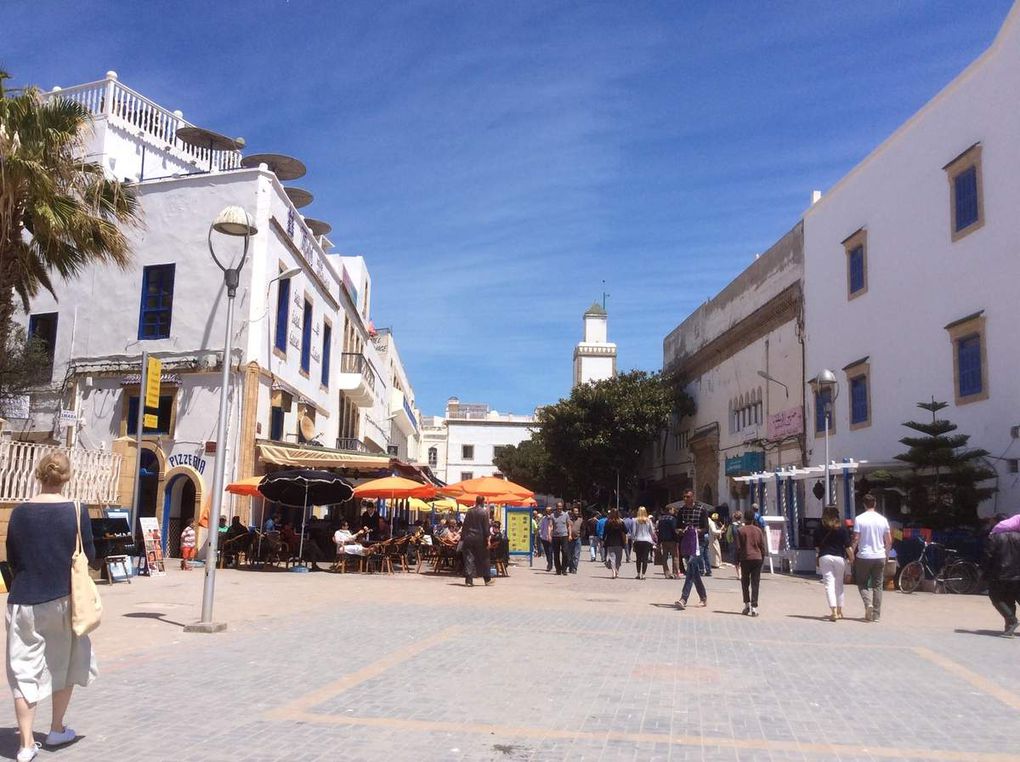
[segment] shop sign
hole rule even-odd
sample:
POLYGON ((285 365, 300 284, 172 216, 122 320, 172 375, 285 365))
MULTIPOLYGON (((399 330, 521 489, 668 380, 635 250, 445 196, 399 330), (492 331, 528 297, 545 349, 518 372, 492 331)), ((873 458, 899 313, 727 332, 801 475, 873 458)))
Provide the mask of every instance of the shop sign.
POLYGON ((727 476, 736 476, 745 475, 764 470, 765 462, 764 452, 749 451, 740 455, 726 458, 725 463, 725 472, 727 476))
POLYGON ((189 466, 195 469, 199 474, 203 474, 206 466, 206 460, 199 455, 190 453, 180 453, 171 455, 167 460, 170 467, 174 468, 182 466, 189 466))
POLYGON ((770 415, 767 422, 767 438, 772 441, 776 441, 804 433, 803 411, 801 407, 797 406, 770 415))
POLYGON ((530 555, 532 551, 531 524, 531 510, 527 508, 506 508, 506 529, 510 555, 530 555))

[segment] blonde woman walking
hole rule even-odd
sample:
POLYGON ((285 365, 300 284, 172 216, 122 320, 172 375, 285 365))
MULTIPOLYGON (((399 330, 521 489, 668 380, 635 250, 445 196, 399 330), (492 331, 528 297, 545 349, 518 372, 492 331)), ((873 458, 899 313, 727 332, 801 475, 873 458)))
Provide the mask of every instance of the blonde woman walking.
POLYGON ((656 539, 654 526, 648 515, 645 507, 639 507, 634 522, 633 545, 636 556, 637 578, 642 580, 646 578, 649 558, 656 539))
POLYGON ((848 562, 853 563, 853 553, 849 534, 841 522, 838 509, 834 507, 827 507, 823 510, 821 526, 816 530, 815 538, 816 554, 816 564, 822 576, 830 612, 829 621, 836 621, 843 618, 844 592, 844 575, 848 562))
POLYGON ((17 762, 29 762, 37 756, 39 744, 34 741, 33 725, 37 702, 52 695, 52 722, 44 743, 50 747, 62 746, 74 740, 77 734, 63 722, 75 685, 88 686, 97 674, 96 662, 89 637, 75 637, 71 627, 71 558, 77 547, 77 537, 80 530, 83 549, 90 562, 94 561, 95 554, 89 518, 85 508, 66 498, 61 490, 71 477, 71 468, 66 454, 55 452, 43 457, 34 472, 40 486, 40 494, 15 508, 11 515, 6 544, 13 579, 7 605, 7 676, 13 695, 20 739, 17 762))

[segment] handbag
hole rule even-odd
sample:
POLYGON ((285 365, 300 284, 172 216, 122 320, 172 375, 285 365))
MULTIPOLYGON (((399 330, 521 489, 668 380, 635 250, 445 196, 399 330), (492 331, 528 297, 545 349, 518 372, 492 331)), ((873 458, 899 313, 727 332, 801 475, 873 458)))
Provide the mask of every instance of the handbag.
POLYGON ((855 555, 852 547, 847 547, 845 552, 846 558, 846 564, 844 574, 844 584, 849 585, 854 583, 854 567, 855 555))
POLYGON ((71 608, 72 630, 77 637, 82 637, 93 631, 100 625, 102 614, 102 605, 96 584, 89 573, 88 559, 83 550, 81 531, 80 507, 76 502, 74 505, 77 534, 76 548, 71 557, 71 608))

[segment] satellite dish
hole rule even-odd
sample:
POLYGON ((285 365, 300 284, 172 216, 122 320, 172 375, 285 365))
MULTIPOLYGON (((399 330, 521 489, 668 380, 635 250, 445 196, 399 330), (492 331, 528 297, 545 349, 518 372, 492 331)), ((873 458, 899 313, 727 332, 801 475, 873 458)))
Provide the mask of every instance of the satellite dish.
POLYGON ((299 427, 303 439, 310 442, 314 440, 316 436, 316 430, 314 422, 308 415, 302 414, 299 421, 299 427))

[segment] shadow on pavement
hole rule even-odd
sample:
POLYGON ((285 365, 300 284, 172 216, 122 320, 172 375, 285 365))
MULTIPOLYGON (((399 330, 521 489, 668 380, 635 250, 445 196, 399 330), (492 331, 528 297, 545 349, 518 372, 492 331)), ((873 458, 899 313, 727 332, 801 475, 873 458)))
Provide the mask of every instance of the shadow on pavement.
MULTIPOLYGON (((15 760, 20 746, 20 736, 16 727, 4 726, 0 728, 0 758, 15 760)), ((79 734, 73 741, 58 747, 43 747, 43 750, 51 752, 71 748, 87 737, 79 734)), ((45 741, 46 733, 34 733, 33 736, 35 741, 41 744, 45 741)))
POLYGON ((981 629, 975 630, 959 629, 960 628, 954 630, 955 633, 976 635, 1002 638, 1004 633, 1000 630, 993 630, 981 629))
POLYGON ((182 628, 186 626, 184 623, 177 622, 172 620, 166 619, 164 614, 157 612, 129 612, 122 615, 126 618, 137 618, 150 619, 162 622, 182 628))

